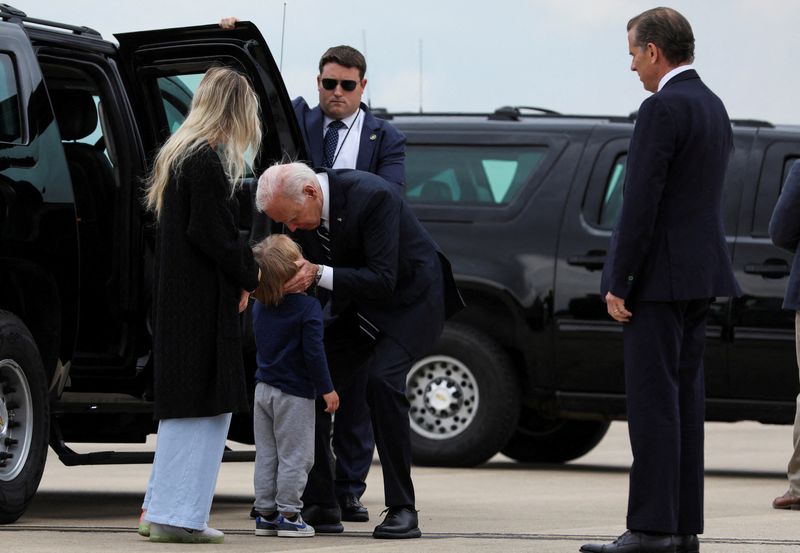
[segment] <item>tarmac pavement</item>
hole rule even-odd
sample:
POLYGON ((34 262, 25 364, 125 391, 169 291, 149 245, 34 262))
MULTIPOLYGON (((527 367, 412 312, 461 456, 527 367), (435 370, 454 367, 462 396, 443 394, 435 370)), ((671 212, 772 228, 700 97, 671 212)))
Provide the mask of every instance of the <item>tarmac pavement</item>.
MULTIPOLYGON (((225 545, 192 546, 150 543, 135 532, 142 495, 149 475, 149 465, 125 465, 65 467, 51 454, 41 486, 27 513, 16 524, 0 527, 0 552, 162 552, 195 550, 235 552, 298 551, 337 552, 510 552, 575 553, 586 541, 608 542, 624 530, 628 468, 631 460, 625 423, 616 422, 599 446, 585 457, 564 465, 531 466, 517 463, 499 455, 480 468, 458 469, 414 467, 422 540, 375 540, 370 535, 383 507, 380 465, 375 462, 363 500, 370 511, 370 523, 345 523, 345 534, 304 539, 256 537, 248 514, 252 500, 252 463, 225 463, 220 474, 210 524, 226 533, 225 545)), ((792 427, 746 423, 710 423, 706 425, 706 533, 700 538, 703 553, 788 552, 800 547, 800 511, 777 511, 771 508, 771 499, 786 490, 785 465, 791 449, 792 427)), ((137 449, 128 445, 74 444, 75 450, 137 449)), ((237 450, 246 446, 231 444, 237 450)))

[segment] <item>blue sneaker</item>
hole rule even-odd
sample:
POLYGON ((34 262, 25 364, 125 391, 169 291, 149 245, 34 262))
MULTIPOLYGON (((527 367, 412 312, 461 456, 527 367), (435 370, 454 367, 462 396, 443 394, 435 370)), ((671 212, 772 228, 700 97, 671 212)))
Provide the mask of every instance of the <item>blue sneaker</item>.
POLYGON ((258 513, 255 520, 256 525, 255 532, 256 536, 278 536, 278 521, 280 517, 278 514, 273 514, 272 518, 267 518, 258 513))
POLYGON ((305 523, 300 513, 297 513, 297 518, 293 521, 287 518, 282 513, 277 520, 277 535, 280 537, 313 537, 315 532, 313 527, 305 523))

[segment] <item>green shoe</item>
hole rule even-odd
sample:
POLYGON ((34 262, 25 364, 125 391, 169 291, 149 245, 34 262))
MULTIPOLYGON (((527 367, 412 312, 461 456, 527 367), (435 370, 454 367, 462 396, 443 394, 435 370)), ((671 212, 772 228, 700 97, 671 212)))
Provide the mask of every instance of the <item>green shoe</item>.
POLYGON ((142 511, 139 522, 138 531, 137 531, 140 536, 146 537, 150 537, 150 522, 145 520, 144 517, 147 511, 142 511))
POLYGON ((224 542, 224 533, 209 527, 203 530, 196 530, 161 524, 151 523, 149 537, 150 541, 162 543, 205 543, 220 544, 224 542))

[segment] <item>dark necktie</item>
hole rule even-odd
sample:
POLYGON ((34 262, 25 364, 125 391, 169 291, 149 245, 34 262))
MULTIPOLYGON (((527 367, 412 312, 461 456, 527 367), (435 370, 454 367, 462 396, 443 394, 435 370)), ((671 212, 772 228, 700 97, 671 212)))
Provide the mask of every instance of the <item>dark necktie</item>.
POLYGON ((331 260, 330 233, 323 223, 321 222, 319 226, 317 227, 316 232, 319 239, 319 242, 323 249, 326 261, 330 266, 331 260))
POLYGON ((338 142, 339 130, 345 127, 345 125, 342 121, 336 120, 330 123, 324 136, 323 145, 323 166, 330 168, 333 164, 338 142))

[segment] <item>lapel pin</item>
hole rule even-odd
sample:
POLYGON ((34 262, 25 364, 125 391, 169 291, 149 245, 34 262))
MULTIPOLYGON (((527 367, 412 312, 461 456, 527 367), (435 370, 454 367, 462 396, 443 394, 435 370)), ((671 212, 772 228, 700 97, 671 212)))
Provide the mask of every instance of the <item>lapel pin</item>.
POLYGON ((337 217, 337 221, 340 223, 342 222, 342 218, 341 217, 337 217))
POLYGON ((376 140, 377 136, 376 134, 371 134, 369 138, 372 141, 376 140))

